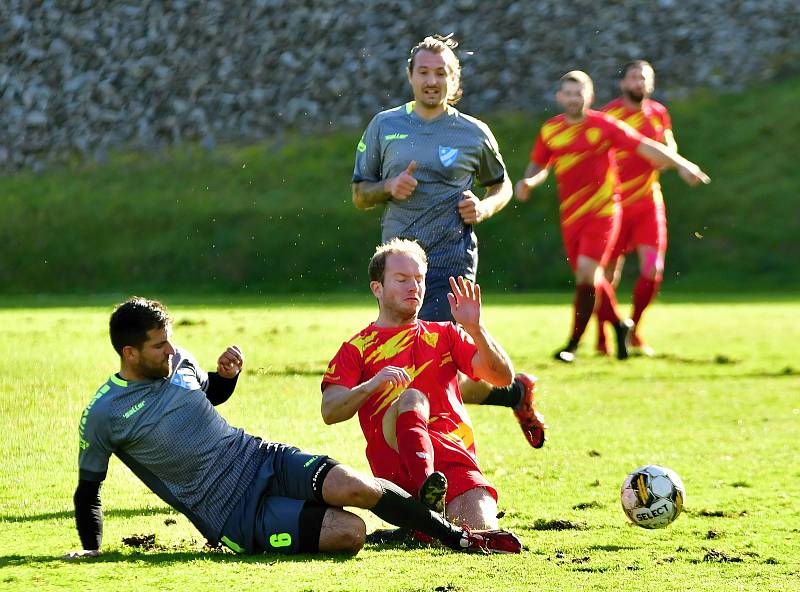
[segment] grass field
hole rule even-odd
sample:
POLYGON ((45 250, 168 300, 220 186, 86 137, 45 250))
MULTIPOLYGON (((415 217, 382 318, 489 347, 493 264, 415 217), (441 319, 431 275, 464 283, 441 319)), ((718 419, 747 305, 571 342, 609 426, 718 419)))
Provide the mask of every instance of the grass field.
MULTIPOLYGON (((87 401, 118 364, 107 338, 106 322, 113 300, 100 298, 68 308, 46 300, 33 309, 18 301, 0 301, 0 418, 0 589, 185 590, 480 590, 797 590, 800 577, 800 445, 800 323, 800 300, 750 297, 716 302, 668 294, 647 314, 645 333, 660 357, 619 362, 591 356, 587 339, 578 364, 565 368, 548 359, 566 335, 569 295, 486 297, 485 323, 511 354, 518 369, 529 369, 540 376, 540 403, 551 427, 547 445, 539 452, 527 447, 508 409, 470 407, 482 466, 501 493, 502 526, 518 533, 527 547, 521 556, 458 555, 439 548, 366 547, 357 557, 245 557, 203 550, 203 541, 186 519, 168 508, 115 459, 103 490, 105 515, 104 556, 97 560, 69 564, 58 557, 79 545, 73 522, 71 497, 76 483, 77 421, 87 401), (628 525, 619 506, 619 487, 627 472, 646 462, 670 466, 682 476, 687 489, 686 512, 666 530, 647 531, 628 525), (156 543, 148 549, 127 547, 122 538, 154 533, 156 543)), ((233 399, 220 408, 231 423, 259 435, 330 454, 361 469, 367 469, 357 421, 326 427, 319 417, 319 377, 338 345, 368 322, 376 312, 369 299, 238 301, 220 297, 207 303, 173 297, 166 300, 177 317, 176 340, 209 366, 223 347, 234 341, 246 351, 246 369, 233 399)), ((363 513, 370 530, 382 524, 363 513)))

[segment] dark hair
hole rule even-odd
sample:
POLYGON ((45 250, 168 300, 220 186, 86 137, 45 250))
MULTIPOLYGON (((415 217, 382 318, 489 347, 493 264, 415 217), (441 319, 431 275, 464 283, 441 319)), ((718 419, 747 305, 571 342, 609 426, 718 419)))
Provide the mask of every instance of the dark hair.
POLYGON ((377 247, 375 252, 370 261, 368 268, 371 281, 377 281, 383 285, 385 274, 386 258, 391 254, 401 254, 411 257, 415 257, 427 268, 428 263, 426 254, 424 250, 416 241, 407 239, 395 238, 377 247))
POLYGON ((132 346, 139 349, 147 339, 147 332, 153 329, 160 329, 171 325, 172 319, 163 304, 155 300, 150 300, 137 296, 133 296, 116 307, 110 318, 109 329, 112 346, 121 357, 124 346, 132 346))
POLYGON ((620 78, 625 78, 629 70, 636 68, 643 68, 647 67, 654 71, 652 64, 645 60, 639 59, 628 62, 622 67, 621 71, 620 78))
POLYGON ((409 74, 413 73, 414 63, 416 55, 421 51, 426 51, 437 54, 443 54, 446 62, 449 60, 452 67, 455 84, 455 89, 447 99, 448 104, 455 105, 462 98, 463 92, 461 88, 460 81, 461 69, 459 60, 454 51, 458 44, 452 33, 446 36, 437 35, 429 36, 412 48, 407 62, 409 74))

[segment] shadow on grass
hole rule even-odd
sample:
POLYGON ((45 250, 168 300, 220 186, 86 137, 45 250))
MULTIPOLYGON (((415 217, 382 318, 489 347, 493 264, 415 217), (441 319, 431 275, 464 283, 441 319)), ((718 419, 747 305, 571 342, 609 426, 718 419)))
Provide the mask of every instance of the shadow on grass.
POLYGON ((84 563, 125 563, 132 562, 159 565, 184 564, 188 561, 193 561, 199 559, 221 563, 272 565, 283 563, 306 563, 319 561, 343 563, 356 556, 344 554, 315 554, 279 555, 239 555, 227 552, 213 551, 190 551, 176 550, 135 551, 128 553, 117 551, 104 552, 100 557, 72 560, 65 560, 59 555, 10 555, 0 556, 0 568, 44 565, 61 563, 65 564, 84 563))
MULTIPOLYGON (((44 513, 40 514, 15 516, 16 515, 0 515, 0 522, 33 522, 74 518, 74 510, 64 510, 64 511, 44 513)), ((142 508, 120 509, 112 509, 104 510, 104 516, 121 517, 133 517, 163 515, 180 515, 169 507, 161 508, 142 508)))

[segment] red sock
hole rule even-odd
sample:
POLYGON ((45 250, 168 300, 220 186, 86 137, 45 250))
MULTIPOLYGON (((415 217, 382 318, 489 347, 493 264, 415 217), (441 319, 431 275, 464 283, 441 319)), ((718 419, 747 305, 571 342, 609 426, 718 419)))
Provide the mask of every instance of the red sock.
POLYGON ((647 306, 651 303, 657 293, 660 286, 660 280, 653 280, 640 276, 634 288, 633 295, 633 307, 632 320, 637 326, 642 315, 647 306))
POLYGON ((584 332, 589 321, 590 321, 595 305, 596 290, 594 286, 590 284, 576 285, 574 301, 574 319, 572 337, 570 341, 577 344, 584 332))
POLYGON ((396 421, 396 436, 401 462, 410 476, 415 486, 415 491, 411 492, 415 495, 425 479, 434 471, 434 453, 427 425, 427 419, 416 411, 412 410, 400 413, 396 421))
POLYGON ((611 320, 605 316, 605 309, 599 308, 596 312, 597 326, 598 332, 597 343, 599 347, 606 345, 606 336, 604 327, 606 322, 611 322, 611 320))
POLYGON ((607 320, 615 325, 619 323, 620 319, 616 309, 617 303, 615 291, 612 285, 604 278, 597 287, 598 297, 598 317, 607 320))

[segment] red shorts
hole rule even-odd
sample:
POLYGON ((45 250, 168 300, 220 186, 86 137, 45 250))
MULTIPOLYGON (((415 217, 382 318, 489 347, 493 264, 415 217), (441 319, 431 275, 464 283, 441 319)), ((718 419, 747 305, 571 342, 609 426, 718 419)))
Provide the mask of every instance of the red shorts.
POLYGON ((585 256, 597 261, 604 266, 608 263, 619 233, 621 218, 619 211, 616 211, 614 215, 601 218, 593 216, 574 228, 565 229, 562 225, 562 236, 568 263, 574 272, 577 267, 578 256, 585 256))
POLYGON ((642 245, 653 247, 661 254, 666 253, 667 243, 667 227, 665 209, 663 200, 649 201, 641 206, 634 204, 633 208, 624 210, 618 239, 611 255, 611 260, 621 256, 635 251, 637 246, 642 245))
MULTIPOLYGON (((445 474, 448 484, 446 503, 471 489, 481 487, 485 489, 497 500, 498 496, 496 489, 489 483, 472 457, 463 449, 454 445, 451 441, 444 438, 437 432, 431 430, 430 434, 434 453, 434 469, 445 474)), ((401 462, 398 452, 391 448, 385 440, 382 431, 376 430, 368 441, 367 448, 367 458, 374 476, 391 481, 415 496, 420 485, 413 482, 408 472, 401 462)))

